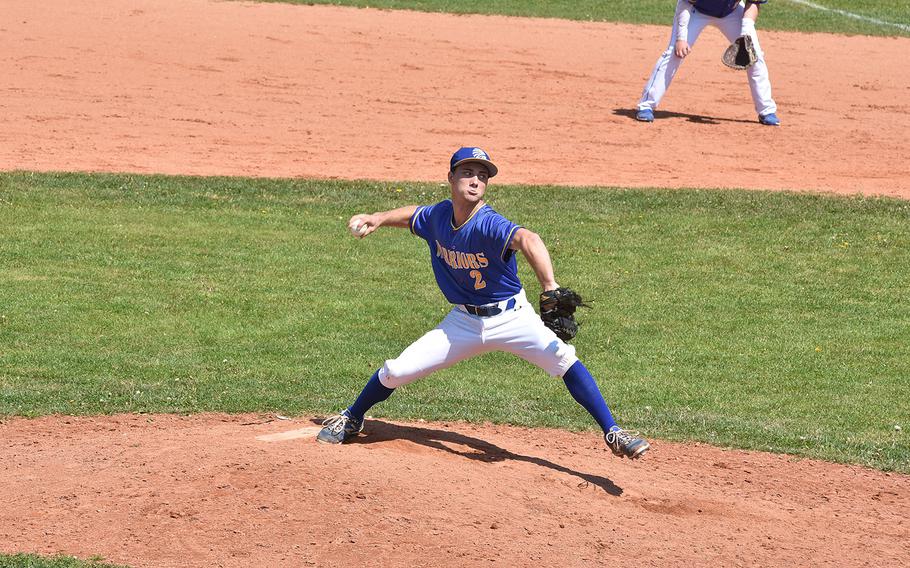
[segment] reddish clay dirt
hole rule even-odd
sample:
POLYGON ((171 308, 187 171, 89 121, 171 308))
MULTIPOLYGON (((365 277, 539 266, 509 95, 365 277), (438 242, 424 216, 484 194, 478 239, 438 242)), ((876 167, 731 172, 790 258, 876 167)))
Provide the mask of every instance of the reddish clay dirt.
POLYGON ((201 415, 15 419, 1 425, 0 480, 5 503, 0 515, 0 551, 64 552, 86 557, 96 554, 138 567, 359 566, 793 566, 905 566, 910 553, 910 477, 789 457, 656 441, 647 458, 634 463, 608 456, 598 435, 488 425, 368 422, 369 434, 346 446, 326 446, 313 442, 313 420, 283 421, 266 416, 201 415), (282 432, 304 437, 275 440, 282 432))
POLYGON ((472 16, 197 0, 65 1, 5 0, 0 25, 0 74, 3 78, 0 119, 0 169, 117 171, 203 175, 306 176, 438 181, 444 178, 447 157, 461 144, 485 146, 502 168, 498 183, 548 183, 680 187, 732 187, 829 191, 910 197, 910 40, 761 32, 784 127, 777 129, 757 125, 744 75, 723 67, 719 61, 725 42, 716 30, 707 30, 681 70, 653 124, 636 123, 631 114, 650 71, 669 36, 669 27, 472 16))
MULTIPOLYGON (((718 64, 724 41, 709 31, 682 70, 654 124, 635 123, 630 112, 668 32, 667 28, 197 0, 61 1, 3 2, 0 116, 0 168, 441 181, 452 149, 465 143, 485 146, 501 166, 500 183, 547 183, 788 189, 910 197, 907 133, 910 122, 910 40, 763 32, 783 128, 756 125, 744 78, 718 64)), ((134 566, 475 566, 678 566, 905 566, 910 555, 910 477, 777 455, 655 441, 647 458, 635 464, 609 456, 599 435, 485 425, 369 422, 369 435, 344 448, 317 445, 310 419, 283 421, 264 416, 203 415, 12 419, 0 423, 0 551, 97 555, 134 566)))

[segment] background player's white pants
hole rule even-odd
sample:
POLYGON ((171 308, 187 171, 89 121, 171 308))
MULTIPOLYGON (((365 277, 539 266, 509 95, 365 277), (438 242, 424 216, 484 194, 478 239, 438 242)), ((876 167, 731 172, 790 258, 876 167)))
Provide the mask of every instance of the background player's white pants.
MULTIPOLYGON (((654 109, 658 106, 683 60, 675 55, 675 46, 678 30, 674 18, 669 46, 660 56, 645 87, 638 105, 639 110, 654 109)), ((746 72, 756 112, 761 116, 776 112, 777 108, 772 96, 768 69, 756 34, 751 33, 757 55, 757 61, 746 72)), ((716 18, 693 10, 688 27, 688 44, 693 47, 703 29, 709 25, 717 27, 731 43, 740 35, 744 10, 744 6, 742 2, 732 13, 723 18, 716 18)), ((721 54, 717 54, 718 62, 721 54)))
POLYGON ((495 316, 481 317, 469 314, 459 306, 454 307, 440 324, 405 349, 398 358, 386 361, 379 373, 380 382, 388 388, 396 388, 421 378, 437 370, 446 368, 460 361, 489 351, 504 351, 513 353, 543 369, 553 376, 562 376, 577 360, 574 347, 562 341, 544 325, 522 291, 517 295, 515 308, 495 316))

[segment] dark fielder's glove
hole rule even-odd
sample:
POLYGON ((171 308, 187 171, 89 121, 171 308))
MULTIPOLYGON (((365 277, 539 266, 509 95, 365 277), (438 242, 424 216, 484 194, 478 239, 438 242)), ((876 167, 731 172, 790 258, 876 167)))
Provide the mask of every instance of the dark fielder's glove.
POLYGON ((741 70, 749 67, 755 63, 757 59, 757 54, 753 42, 752 37, 747 34, 736 39, 725 51, 722 57, 722 62, 727 66, 732 68, 741 70))
POLYGON ((561 287, 554 290, 546 291, 540 294, 540 316, 546 327, 552 330, 562 341, 569 341, 577 335, 578 325, 574 318, 574 314, 579 306, 586 306, 579 294, 570 289, 561 287))

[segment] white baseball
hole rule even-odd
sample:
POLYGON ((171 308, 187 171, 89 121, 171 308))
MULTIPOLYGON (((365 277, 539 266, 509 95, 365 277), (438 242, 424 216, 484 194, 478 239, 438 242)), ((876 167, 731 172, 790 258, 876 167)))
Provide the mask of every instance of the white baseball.
POLYGON ((360 221, 355 221, 353 225, 351 225, 350 230, 352 234, 356 237, 360 237, 364 235, 368 227, 367 224, 363 223, 360 221))

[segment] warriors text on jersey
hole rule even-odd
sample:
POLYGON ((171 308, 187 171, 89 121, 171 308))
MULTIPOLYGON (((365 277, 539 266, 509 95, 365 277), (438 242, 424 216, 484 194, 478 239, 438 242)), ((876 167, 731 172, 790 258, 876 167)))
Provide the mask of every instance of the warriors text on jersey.
POLYGON ((418 207, 410 220, 410 230, 428 242, 434 273, 439 287, 449 302, 455 304, 483 305, 498 302, 515 296, 522 288, 517 272, 516 258, 509 246, 516 232, 520 227, 496 212, 488 205, 484 204, 461 226, 454 226, 452 201, 445 200, 433 205, 418 207))

